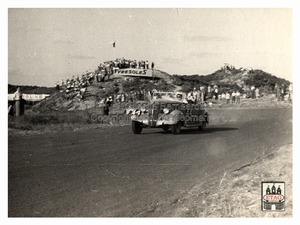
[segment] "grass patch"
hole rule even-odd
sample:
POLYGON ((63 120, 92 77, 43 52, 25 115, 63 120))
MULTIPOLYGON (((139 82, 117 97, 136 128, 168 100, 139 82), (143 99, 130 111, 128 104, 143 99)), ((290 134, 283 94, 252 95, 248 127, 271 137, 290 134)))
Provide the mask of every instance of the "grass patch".
POLYGON ((293 184, 292 175, 292 144, 282 147, 272 155, 274 157, 268 157, 253 164, 236 171, 224 173, 223 177, 218 180, 212 181, 194 188, 187 195, 178 200, 175 207, 177 209, 172 213, 177 217, 226 217, 230 218, 243 217, 260 217, 293 217, 293 195, 292 188, 293 184), (261 211, 261 182, 271 180, 284 181, 286 190, 286 200, 285 211, 281 212, 265 212, 261 211), (200 190, 206 190, 201 192, 200 190))
POLYGON ((87 111, 74 111, 72 112, 53 112, 45 113, 41 114, 32 112, 28 112, 24 115, 19 117, 8 116, 8 128, 14 129, 25 130, 36 130, 40 129, 43 130, 47 128, 49 129, 54 128, 61 128, 58 130, 63 130, 64 127, 69 127, 74 125, 78 126, 91 124, 90 115, 87 111))
MULTIPOLYGON (((54 132, 72 131, 105 128, 112 126, 118 126, 127 125, 131 123, 129 116, 126 117, 124 114, 124 120, 114 120, 108 121, 92 120, 96 117, 91 115, 101 115, 104 113, 98 108, 94 108, 86 110, 64 111, 50 111, 41 113, 28 110, 25 115, 18 117, 8 116, 8 130, 10 135, 21 134, 21 135, 38 134, 54 132)), ((113 112, 114 114, 121 113, 119 112, 113 112)))

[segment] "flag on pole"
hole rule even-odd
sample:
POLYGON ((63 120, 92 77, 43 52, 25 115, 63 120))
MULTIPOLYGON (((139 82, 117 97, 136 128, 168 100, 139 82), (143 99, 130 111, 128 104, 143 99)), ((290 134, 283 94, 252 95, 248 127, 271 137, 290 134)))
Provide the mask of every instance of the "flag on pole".
POLYGON ((116 42, 114 42, 113 45, 114 48, 115 46, 116 42))

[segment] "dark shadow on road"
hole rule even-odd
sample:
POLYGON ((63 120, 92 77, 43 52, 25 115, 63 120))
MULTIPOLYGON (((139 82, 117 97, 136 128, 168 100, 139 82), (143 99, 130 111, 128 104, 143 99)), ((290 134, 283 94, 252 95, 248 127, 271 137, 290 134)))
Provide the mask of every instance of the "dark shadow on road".
MULTIPOLYGON (((206 128, 206 130, 204 131, 200 130, 197 128, 182 128, 181 132, 177 135, 194 135, 208 133, 212 133, 228 131, 238 130, 238 128, 232 127, 217 127, 213 128, 209 127, 211 128, 206 128)), ((144 134, 144 135, 155 134, 166 134, 170 135, 171 133, 171 131, 163 131, 158 129, 160 128, 146 128, 153 130, 153 132, 145 133, 142 132, 141 135, 144 134)))

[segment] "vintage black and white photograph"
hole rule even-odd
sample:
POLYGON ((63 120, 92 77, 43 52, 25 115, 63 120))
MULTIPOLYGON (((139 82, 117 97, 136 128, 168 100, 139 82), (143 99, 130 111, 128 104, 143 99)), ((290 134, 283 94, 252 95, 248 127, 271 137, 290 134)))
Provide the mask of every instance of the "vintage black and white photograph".
POLYGON ((275 218, 293 218, 293 104, 293 7, 248 7, 244 8, 184 7, 23 7, 19 6, 7 7, 7 63, 8 125, 7 168, 7 219, 20 218, 275 218))

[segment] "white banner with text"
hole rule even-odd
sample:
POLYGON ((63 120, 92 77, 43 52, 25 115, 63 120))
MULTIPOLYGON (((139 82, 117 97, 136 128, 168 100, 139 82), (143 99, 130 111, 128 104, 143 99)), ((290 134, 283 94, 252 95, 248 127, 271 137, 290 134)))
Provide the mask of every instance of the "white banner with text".
POLYGON ((144 77, 152 78, 153 72, 151 69, 143 69, 131 68, 127 68, 125 69, 118 69, 118 70, 114 72, 114 74, 109 77, 112 78, 118 78, 124 76, 144 77))

